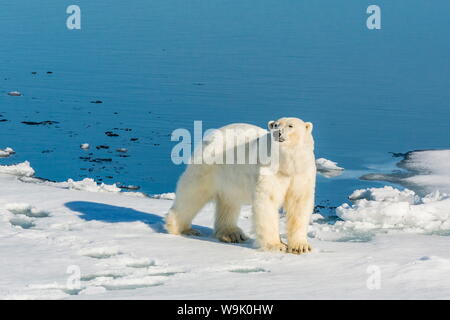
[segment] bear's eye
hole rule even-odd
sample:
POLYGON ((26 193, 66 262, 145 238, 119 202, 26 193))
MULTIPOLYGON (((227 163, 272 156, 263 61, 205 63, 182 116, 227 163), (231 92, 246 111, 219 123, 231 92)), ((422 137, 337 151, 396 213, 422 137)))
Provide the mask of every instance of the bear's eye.
POLYGON ((288 125, 289 128, 293 128, 295 126, 291 124, 288 125))

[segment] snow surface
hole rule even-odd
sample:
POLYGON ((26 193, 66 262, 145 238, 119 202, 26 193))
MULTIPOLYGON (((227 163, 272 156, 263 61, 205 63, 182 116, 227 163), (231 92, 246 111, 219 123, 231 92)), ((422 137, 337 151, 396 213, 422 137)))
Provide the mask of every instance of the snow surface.
POLYGON ((75 181, 71 179, 70 178, 67 182, 67 187, 70 189, 92 192, 119 192, 122 190, 115 185, 116 184, 110 185, 109 185, 102 183, 99 186, 93 179, 87 178, 86 178, 80 181, 75 181))
MULTIPOLYGON (((344 221, 331 222, 319 214, 314 214, 309 234, 314 250, 310 255, 299 255, 265 252, 255 249, 252 241, 238 245, 218 242, 212 235, 214 206, 208 204, 194 221, 194 226, 203 233, 203 237, 185 237, 170 235, 164 231, 163 218, 172 203, 173 194, 161 195, 160 199, 145 197, 130 197, 130 192, 120 192, 113 186, 98 185, 92 180, 72 181, 56 183, 16 174, 22 170, 12 167, 3 171, 13 174, 0 174, 0 298, 7 299, 265 299, 350 299, 449 298, 450 280, 450 238, 433 234, 416 234, 408 231, 448 230, 449 199, 441 193, 422 198, 413 192, 389 187, 359 190, 352 194, 353 206, 343 205, 337 211, 344 221), (374 275, 379 279, 379 286, 373 284, 374 275), (386 227, 393 227, 395 232, 386 232, 386 227)), ((249 207, 244 207, 238 224, 252 237, 249 207)), ((286 239, 284 232, 285 216, 281 215, 282 238, 286 239)))
POLYGON ((35 173, 34 169, 31 167, 29 162, 27 161, 14 165, 0 165, 0 174, 9 174, 19 176, 32 177, 35 173))
POLYGON ((424 197, 420 197, 412 191, 407 189, 402 191, 387 186, 383 188, 372 188, 355 191, 349 198, 354 201, 353 205, 344 204, 337 208, 337 215, 345 221, 337 223, 348 228, 364 230, 375 229, 396 229, 409 232, 441 233, 450 235, 450 196, 436 192, 428 195, 424 197))
POLYGON ((170 200, 174 200, 175 198, 175 193, 164 193, 162 194, 152 195, 151 197, 155 199, 161 199, 170 200))

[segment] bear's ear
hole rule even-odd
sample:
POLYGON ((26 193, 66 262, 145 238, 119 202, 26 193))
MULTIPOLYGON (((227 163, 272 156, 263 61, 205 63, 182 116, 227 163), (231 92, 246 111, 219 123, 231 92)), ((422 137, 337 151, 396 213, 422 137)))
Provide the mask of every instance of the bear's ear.
POLYGON ((273 129, 273 124, 274 126, 275 121, 271 120, 273 121, 269 121, 268 123, 268 127, 269 129, 273 129))
POLYGON ((308 123, 305 123, 306 128, 308 132, 312 132, 313 128, 313 124, 310 122, 306 122, 308 123))

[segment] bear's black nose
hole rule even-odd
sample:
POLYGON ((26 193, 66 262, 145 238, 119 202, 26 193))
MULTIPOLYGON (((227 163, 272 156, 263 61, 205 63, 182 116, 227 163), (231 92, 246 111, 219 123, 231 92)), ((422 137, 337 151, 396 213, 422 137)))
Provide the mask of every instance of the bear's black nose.
POLYGON ((281 130, 274 130, 273 132, 273 136, 276 141, 283 142, 285 140, 282 136, 282 134, 281 130))

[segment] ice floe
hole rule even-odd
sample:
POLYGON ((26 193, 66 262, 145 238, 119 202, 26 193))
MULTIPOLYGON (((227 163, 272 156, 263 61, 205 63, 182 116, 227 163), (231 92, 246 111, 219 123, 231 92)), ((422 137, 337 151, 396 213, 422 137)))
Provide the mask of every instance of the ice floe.
POLYGON ((4 149, 0 149, 0 158, 4 158, 8 157, 13 154, 15 154, 15 152, 12 148, 8 147, 4 149))
POLYGON ((404 159, 396 165, 401 169, 391 173, 373 173, 362 176, 363 180, 373 180, 386 181, 396 183, 406 187, 422 194, 427 194, 438 190, 442 192, 450 193, 450 149, 443 150, 422 150, 409 152, 404 155, 404 159))
POLYGON ((319 173, 324 176, 329 178, 341 175, 344 170, 344 168, 338 166, 337 163, 327 159, 323 158, 320 158, 316 159, 316 165, 318 173, 319 173))

